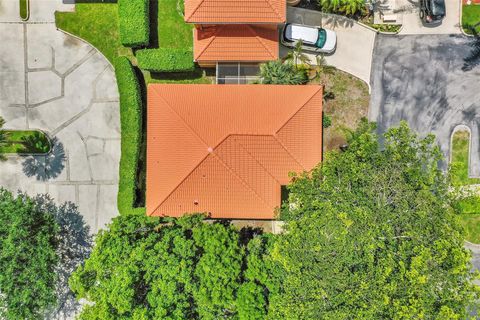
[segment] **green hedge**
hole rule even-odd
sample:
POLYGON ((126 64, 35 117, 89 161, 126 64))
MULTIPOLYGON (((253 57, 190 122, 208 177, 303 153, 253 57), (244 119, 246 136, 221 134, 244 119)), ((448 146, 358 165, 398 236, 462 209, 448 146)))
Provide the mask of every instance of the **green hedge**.
POLYGON ((141 142, 143 105, 141 90, 138 78, 133 67, 127 57, 119 57, 115 62, 115 70, 120 98, 121 130, 121 153, 118 196, 118 207, 120 214, 145 213, 145 208, 134 208, 134 204, 136 195, 136 175, 139 156, 139 150, 141 142))
POLYGON ((147 46, 149 43, 150 28, 149 7, 149 0, 119 0, 118 3, 119 27, 120 33, 120 42, 125 46, 132 47, 147 46))
POLYGON ((139 68, 155 72, 188 72, 194 70, 193 54, 191 50, 170 48, 161 48, 157 49, 145 49, 137 51, 136 54, 139 68))

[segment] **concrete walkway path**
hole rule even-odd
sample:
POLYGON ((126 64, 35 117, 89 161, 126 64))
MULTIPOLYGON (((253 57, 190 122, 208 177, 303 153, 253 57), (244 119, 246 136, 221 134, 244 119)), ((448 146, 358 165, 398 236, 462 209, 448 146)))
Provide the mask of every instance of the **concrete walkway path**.
MULTIPOLYGON (((359 24, 352 20, 341 16, 325 14, 318 11, 292 7, 287 7, 287 22, 301 24, 316 26, 321 26, 335 31, 337 35, 337 50, 331 55, 325 56, 327 63, 351 74, 363 80, 368 84, 370 83, 370 76, 372 60, 372 54, 375 42, 376 32, 359 24)), ((285 56, 290 49, 281 45, 280 52, 281 57, 285 56)), ((312 62, 315 62, 315 54, 308 54, 312 62)))
MULTIPOLYGON (((21 190, 30 194, 48 193, 58 202, 71 201, 77 204, 80 212, 94 234, 117 214, 118 167, 120 155, 120 127, 118 94, 113 67, 97 50, 86 43, 57 30, 53 22, 29 23, 12 22, 0 23, 0 114, 6 121, 5 129, 41 129, 48 133, 55 143, 52 153, 47 156, 27 157, 12 156, 5 162, 0 162, 0 185, 14 191, 21 190)), ((35 6, 33 18, 52 19, 53 15, 46 15, 47 9, 35 10, 37 5, 56 4, 48 10, 53 10, 61 1, 36 1, 29 1, 35 6)), ((0 15, 1 20, 5 21, 11 11, 3 11, 0 15)), ((10 2, 3 0, 2 5, 10 2)))
MULTIPOLYGON (((72 11, 76 8, 74 4, 67 4, 62 0, 29 0, 30 9, 30 13, 28 21, 30 23, 55 23, 54 11, 60 11, 64 12, 68 11, 72 11)), ((0 0, 0 22, 22 22, 19 13, 19 0, 0 0)))

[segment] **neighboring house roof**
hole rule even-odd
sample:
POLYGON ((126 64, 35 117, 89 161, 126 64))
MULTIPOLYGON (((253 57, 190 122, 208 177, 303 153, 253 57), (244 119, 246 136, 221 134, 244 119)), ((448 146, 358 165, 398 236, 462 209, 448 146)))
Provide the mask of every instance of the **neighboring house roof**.
POLYGON ((185 0, 185 13, 184 18, 186 22, 193 23, 278 23, 284 23, 286 20, 286 0, 185 0))
POLYGON ((278 33, 276 27, 272 28, 248 25, 219 25, 215 26, 205 27, 201 29, 195 29, 194 34, 194 57, 195 61, 265 61, 276 60, 279 56, 278 33))
POLYGON ((214 218, 272 219, 276 208, 280 205, 281 186, 290 183, 288 172, 310 170, 322 159, 322 90, 320 86, 254 85, 208 85, 152 84, 148 88, 146 207, 148 215, 161 216, 179 216, 189 212, 208 212, 214 218))

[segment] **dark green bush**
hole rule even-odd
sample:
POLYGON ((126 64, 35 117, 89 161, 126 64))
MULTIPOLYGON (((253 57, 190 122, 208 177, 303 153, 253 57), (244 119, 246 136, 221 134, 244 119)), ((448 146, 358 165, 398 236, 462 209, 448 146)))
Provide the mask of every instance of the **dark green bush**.
POLYGON ((155 72, 186 72, 194 70, 193 54, 191 50, 168 48, 161 48, 157 49, 145 49, 137 51, 136 55, 139 67, 143 69, 155 72))
POLYGON ((323 114, 322 125, 323 123, 323 128, 327 128, 331 126, 332 124, 332 120, 331 116, 327 115, 328 114, 323 114))
POLYGON ((119 57, 115 62, 115 69, 120 98, 121 128, 122 135, 121 144, 121 153, 119 183, 118 200, 118 209, 121 214, 137 213, 144 213, 144 208, 134 208, 134 204, 136 195, 136 175, 139 156, 139 150, 141 141, 143 105, 140 84, 134 69, 127 57, 119 57))
POLYGON ((149 43, 150 26, 149 11, 149 0, 118 0, 119 29, 120 33, 120 42, 125 46, 132 47, 147 46, 149 43))

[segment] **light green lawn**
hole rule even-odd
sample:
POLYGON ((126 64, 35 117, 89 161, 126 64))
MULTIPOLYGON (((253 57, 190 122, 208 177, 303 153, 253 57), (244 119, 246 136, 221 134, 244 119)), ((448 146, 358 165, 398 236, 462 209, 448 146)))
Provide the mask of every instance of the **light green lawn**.
POLYGON ((81 38, 90 43, 102 52, 109 61, 113 64, 115 57, 123 55, 133 57, 131 50, 122 46, 119 39, 117 5, 116 3, 77 3, 75 12, 56 12, 55 14, 57 27, 81 38))
POLYGON ((468 25, 472 26, 476 26, 476 30, 480 33, 480 5, 464 5, 462 9, 462 26, 465 32, 471 34, 471 32, 465 27, 468 25))
MULTIPOLYGON (((466 131, 459 131, 454 134, 452 141, 452 159, 450 172, 453 185, 458 187, 471 185, 474 184, 480 184, 480 179, 472 178, 468 178, 468 169, 469 147, 470 134, 466 131)), ((465 230, 467 240, 474 243, 480 243, 480 197, 473 193, 472 195, 457 201, 455 205, 460 215, 460 220, 465 230)))

